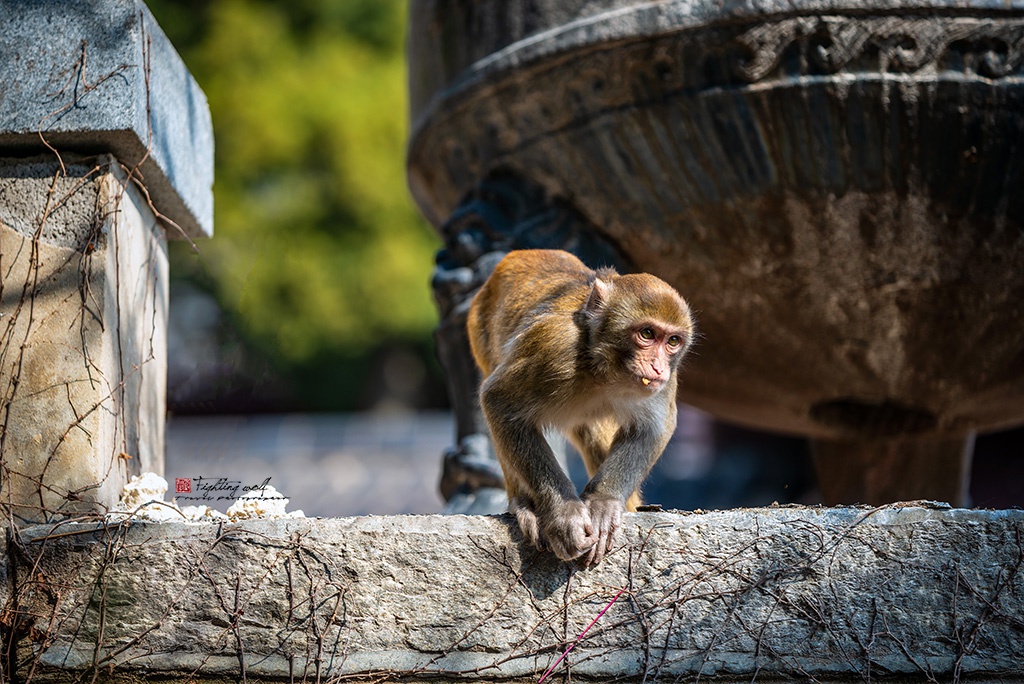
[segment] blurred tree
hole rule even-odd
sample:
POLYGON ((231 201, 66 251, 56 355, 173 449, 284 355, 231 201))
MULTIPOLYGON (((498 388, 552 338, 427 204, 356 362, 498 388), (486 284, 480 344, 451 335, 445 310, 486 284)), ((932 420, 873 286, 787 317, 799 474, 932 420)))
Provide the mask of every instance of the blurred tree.
POLYGON ((380 350, 395 349, 407 360, 410 354, 429 364, 430 334, 436 322, 428 282, 438 240, 418 214, 406 190, 404 166, 407 120, 404 45, 406 3, 394 0, 146 0, 210 100, 216 139, 215 200, 215 239, 198 243, 198 256, 183 244, 172 245, 172 277, 197 283, 217 300, 230 326, 227 336, 241 343, 252 366, 268 367, 276 380, 266 385, 271 394, 290 384, 294 405, 279 406, 255 397, 254 404, 272 408, 341 409, 365 407, 380 399, 364 388, 379 381, 374 367, 387 363, 380 350))

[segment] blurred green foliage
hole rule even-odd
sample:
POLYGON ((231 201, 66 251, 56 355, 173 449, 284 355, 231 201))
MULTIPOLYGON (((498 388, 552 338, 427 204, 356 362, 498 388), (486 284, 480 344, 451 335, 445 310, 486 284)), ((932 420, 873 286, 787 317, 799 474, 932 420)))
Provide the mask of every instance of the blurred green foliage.
POLYGON ((193 280, 215 296, 246 348, 272 366, 273 372, 294 381, 300 408, 352 408, 359 405, 360 383, 371 381, 364 367, 382 346, 407 345, 426 357, 436 317, 428 284, 438 240, 418 214, 407 191, 404 169, 407 115, 404 45, 406 3, 398 0, 146 0, 206 94, 212 111, 216 143, 215 194, 215 238, 198 242, 198 256, 184 244, 172 244, 172 277, 193 280))

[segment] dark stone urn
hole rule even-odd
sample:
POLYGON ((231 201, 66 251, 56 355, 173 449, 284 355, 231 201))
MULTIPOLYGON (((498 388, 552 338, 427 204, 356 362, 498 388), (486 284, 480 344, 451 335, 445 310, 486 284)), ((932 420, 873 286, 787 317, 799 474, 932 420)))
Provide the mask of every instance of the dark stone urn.
POLYGON ((681 399, 729 421, 812 437, 823 497, 831 503, 926 498, 964 503, 973 432, 1010 426, 1024 420, 1024 3, 1019 0, 663 0, 414 0, 408 44, 413 125, 408 154, 409 183, 418 204, 445 239, 434 284, 443 319, 437 338, 457 409, 459 445, 447 455, 443 491, 470 504, 501 481, 475 401, 475 374, 463 331, 466 302, 505 250, 537 246, 569 249, 591 264, 652 272, 675 285, 695 309, 701 338, 684 370, 681 399))

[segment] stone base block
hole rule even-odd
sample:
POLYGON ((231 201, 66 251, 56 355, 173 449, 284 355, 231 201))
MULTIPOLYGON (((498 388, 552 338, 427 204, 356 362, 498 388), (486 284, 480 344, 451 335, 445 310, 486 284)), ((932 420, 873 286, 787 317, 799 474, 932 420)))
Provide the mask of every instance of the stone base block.
POLYGON ((0 457, 2 461, 2 504, 9 506, 15 521, 43 521, 53 516, 100 512, 114 503, 129 475, 145 470, 162 472, 166 381, 166 324, 168 297, 166 238, 146 201, 127 180, 119 164, 110 156, 59 159, 53 156, 0 159, 0 457))

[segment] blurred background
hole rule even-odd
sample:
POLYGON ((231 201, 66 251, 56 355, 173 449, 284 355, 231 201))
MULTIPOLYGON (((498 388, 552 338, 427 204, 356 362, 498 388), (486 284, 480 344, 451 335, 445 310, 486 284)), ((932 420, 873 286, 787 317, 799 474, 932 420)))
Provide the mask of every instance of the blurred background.
MULTIPOLYGON (((168 396, 167 477, 258 484, 266 479, 309 516, 439 512, 443 503, 437 492, 442 450, 453 442, 453 430, 441 370, 434 356, 432 332, 437 320, 428 284, 439 239, 418 213, 405 187, 406 130, 405 0, 145 0, 208 97, 216 135, 215 238, 197 243, 172 242, 168 396)), ((693 409, 682 409, 679 431, 645 488, 646 498, 670 508, 706 508, 816 501, 808 447, 803 440, 752 432, 715 422, 693 409)), ((978 506, 1004 507, 1024 505, 1024 459, 1020 459, 1021 432, 979 437, 972 494, 978 506)))

